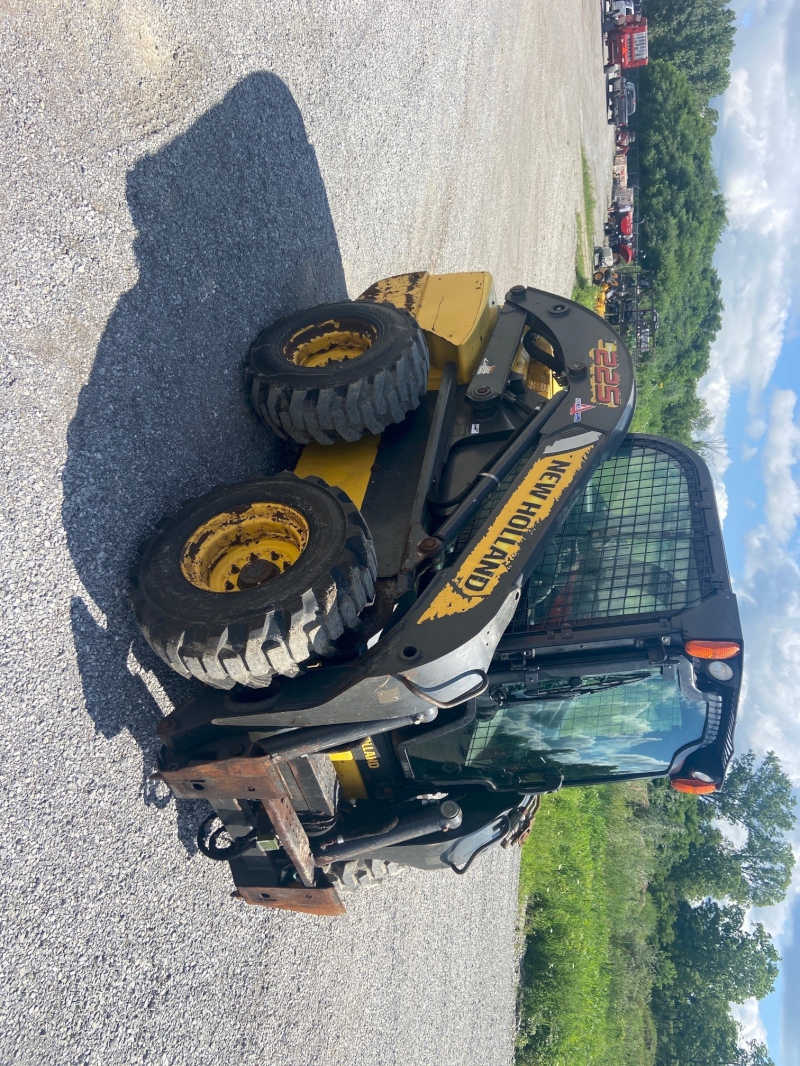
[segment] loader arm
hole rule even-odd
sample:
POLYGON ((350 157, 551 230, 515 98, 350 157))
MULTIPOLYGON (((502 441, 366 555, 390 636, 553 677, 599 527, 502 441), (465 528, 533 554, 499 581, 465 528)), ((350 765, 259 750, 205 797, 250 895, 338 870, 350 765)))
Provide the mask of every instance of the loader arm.
POLYGON ((552 356, 530 344, 528 351, 556 372, 564 387, 536 414, 531 415, 499 452, 472 492, 438 529, 428 530, 417 561, 441 568, 412 603, 401 603, 375 645, 358 660, 309 671, 259 701, 237 707, 226 697, 213 720, 217 724, 294 727, 425 714, 431 706, 450 707, 483 690, 490 660, 518 601, 521 585, 543 553, 560 518, 587 484, 597 466, 617 450, 630 424, 636 400, 632 360, 622 338, 601 318, 581 305, 542 291, 516 285, 509 293, 465 397, 478 417, 503 399, 514 359, 527 331, 550 342, 552 356))

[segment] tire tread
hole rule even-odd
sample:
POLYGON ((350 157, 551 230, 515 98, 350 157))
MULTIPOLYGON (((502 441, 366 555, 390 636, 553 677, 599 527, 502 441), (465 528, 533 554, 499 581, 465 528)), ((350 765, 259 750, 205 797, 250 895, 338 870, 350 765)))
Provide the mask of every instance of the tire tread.
POLYGON ((406 316, 414 328, 409 330, 405 343, 390 363, 347 385, 301 388, 270 380, 269 376, 258 371, 251 361, 255 347, 249 352, 245 365, 245 383, 252 403, 258 415, 279 437, 292 439, 302 444, 312 443, 331 444, 341 440, 353 442, 368 434, 379 434, 391 424, 400 424, 410 411, 416 409, 427 388, 429 353, 422 333, 412 316, 398 309, 398 313, 406 316))
POLYGON ((377 566, 376 552, 363 517, 346 494, 315 477, 314 481, 337 499, 346 516, 346 532, 343 552, 336 564, 289 604, 271 606, 261 615, 247 621, 181 627, 176 620, 164 617, 144 592, 138 579, 139 566, 153 541, 149 541, 132 573, 132 604, 143 635, 158 656, 184 678, 194 677, 212 687, 230 690, 236 683, 255 688, 267 687, 275 675, 294 677, 314 658, 334 655, 336 642, 347 629, 357 629, 361 613, 373 600, 377 566))

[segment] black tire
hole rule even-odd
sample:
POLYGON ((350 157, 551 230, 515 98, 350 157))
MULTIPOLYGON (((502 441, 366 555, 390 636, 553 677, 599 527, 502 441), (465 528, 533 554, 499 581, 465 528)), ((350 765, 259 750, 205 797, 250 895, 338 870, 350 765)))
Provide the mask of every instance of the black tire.
POLYGON ((390 304, 364 300, 322 305, 288 315, 260 333, 252 345, 245 362, 245 384, 256 412, 277 435, 303 443, 332 444, 338 440, 355 441, 367 434, 379 434, 391 424, 401 422, 418 404, 427 387, 429 353, 421 330, 412 315, 390 304), (333 334, 355 337, 365 347, 357 357, 329 361, 321 365, 303 365, 295 362, 303 348, 320 339, 322 328, 330 323, 337 327, 333 334))
POLYGON ((326 868, 326 875, 331 883, 340 894, 349 894, 367 888, 375 887, 390 877, 399 875, 407 868, 403 865, 393 862, 388 862, 378 859, 362 859, 343 862, 337 862, 326 868))
MULTIPOLYGON (((195 677, 214 688, 229 689, 236 683, 255 688, 267 687, 275 674, 295 677, 310 660, 335 654, 337 638, 358 627, 360 614, 373 600, 377 564, 372 540, 362 515, 344 492, 316 478, 300 479, 289 472, 273 477, 257 477, 233 486, 222 486, 186 504, 174 518, 164 523, 147 545, 131 573, 133 609, 143 635, 155 653, 183 677, 195 677), (283 517, 282 507, 302 518, 307 540, 295 562, 284 569, 252 554, 249 558, 262 569, 272 567, 273 574, 254 578, 262 584, 225 585, 232 591, 211 591, 192 570, 189 578, 184 568, 197 566, 198 553, 218 550, 200 546, 215 541, 203 528, 225 516, 230 544, 224 551, 246 551, 253 546, 244 533, 236 533, 236 521, 252 520, 253 508, 260 505, 283 517)), ((243 579, 247 565, 235 570, 243 579)))

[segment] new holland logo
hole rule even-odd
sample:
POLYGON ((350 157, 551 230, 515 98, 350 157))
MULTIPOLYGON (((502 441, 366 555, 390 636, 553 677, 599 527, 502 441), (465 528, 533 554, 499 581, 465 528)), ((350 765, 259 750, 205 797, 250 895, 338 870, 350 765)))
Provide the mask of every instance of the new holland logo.
POLYGON ((456 573, 438 593, 418 620, 418 624, 469 610, 493 594, 502 577, 508 573, 516 556, 553 509, 577 475, 595 445, 593 444, 538 459, 532 466, 497 514, 484 535, 467 556, 456 573))
POLYGON ((573 417, 574 422, 581 422, 582 413, 593 409, 595 405, 593 404, 584 404, 581 398, 577 396, 570 409, 570 413, 573 417))

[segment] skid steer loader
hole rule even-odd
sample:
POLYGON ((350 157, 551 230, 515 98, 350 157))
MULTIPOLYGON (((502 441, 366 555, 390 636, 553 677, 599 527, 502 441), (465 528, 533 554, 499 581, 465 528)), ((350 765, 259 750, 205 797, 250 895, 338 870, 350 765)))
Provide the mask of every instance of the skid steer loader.
POLYGON ((294 471, 216 488, 161 524, 132 572, 134 612, 149 645, 172 669, 207 686, 162 720, 159 777, 178 799, 207 799, 211 809, 197 836, 203 854, 229 863, 238 896, 249 903, 325 915, 343 913, 342 894, 407 867, 465 872, 483 851, 524 840, 541 795, 568 786, 664 776, 685 792, 720 789, 732 752, 743 648, 710 477, 699 456, 671 441, 628 433, 636 397, 631 358, 619 335, 591 311, 560 297, 517 284, 497 307, 490 275, 413 273, 374 283, 358 300, 298 311, 259 334, 245 361, 245 383, 256 411, 276 434, 305 444, 294 471))

